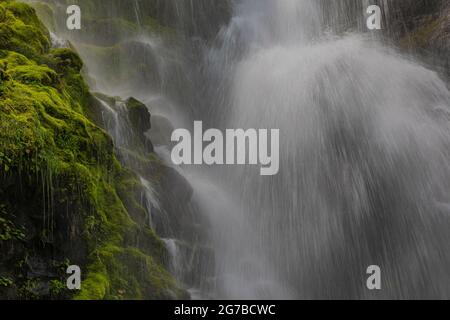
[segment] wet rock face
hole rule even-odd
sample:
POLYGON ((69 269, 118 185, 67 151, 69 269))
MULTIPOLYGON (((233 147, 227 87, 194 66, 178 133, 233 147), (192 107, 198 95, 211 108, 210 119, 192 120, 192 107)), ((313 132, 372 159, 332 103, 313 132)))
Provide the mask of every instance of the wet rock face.
POLYGON ((144 2, 148 3, 153 8, 155 17, 165 25, 169 26, 178 30, 188 36, 200 37, 206 39, 213 39, 222 26, 227 24, 231 17, 232 9, 232 1, 228 0, 215 1, 207 0, 199 0, 195 1, 187 0, 149 0, 144 2))
POLYGON ((162 174, 158 186, 158 190, 160 197, 162 211, 157 214, 163 219, 156 219, 155 229, 160 236, 166 240, 173 241, 176 249, 176 257, 172 257, 172 262, 175 262, 175 273, 178 279, 184 283, 188 288, 199 288, 208 289, 213 282, 215 264, 215 254, 208 237, 209 223, 205 217, 201 215, 196 202, 193 197, 194 190, 188 181, 174 169, 169 167, 163 167, 162 174))
POLYGON ((151 116, 153 120, 152 123, 152 127, 148 134, 152 142, 156 146, 168 146, 172 143, 170 139, 171 135, 174 130, 174 128, 170 121, 166 117, 158 115, 151 116))
POLYGON ((401 36, 412 31, 423 24, 423 20, 432 17, 439 18, 440 12, 447 2, 443 0, 404 0, 400 1, 380 0, 365 1, 363 0, 336 0, 331 4, 326 0, 319 0, 319 4, 325 21, 333 21, 342 31, 346 31, 357 28, 362 31, 366 31, 365 22, 366 17, 365 13, 368 5, 378 5, 382 9, 383 17, 383 32, 391 36, 401 36), (338 23, 336 23, 336 17, 340 17, 338 23))
POLYGON ((450 78, 450 3, 442 10, 441 16, 439 20, 440 22, 438 26, 433 33, 429 42, 432 46, 433 49, 441 61, 441 66, 446 73, 449 80, 450 78))
POLYGON ((133 128, 137 130, 141 135, 151 128, 150 115, 146 106, 141 102, 130 96, 125 102, 127 106, 130 121, 133 126, 133 128))
MULTIPOLYGON (((102 34, 106 36, 97 40, 110 44, 123 36, 135 33, 137 28, 144 26, 152 27, 159 23, 163 27, 174 29, 185 35, 207 39, 213 38, 222 26, 229 21, 232 11, 232 0, 226 0, 215 1, 207 0, 98 0, 94 1, 88 0, 46 0, 53 7, 61 8, 73 4, 77 4, 83 7, 87 24, 87 34, 92 33, 102 34)), ((84 40, 97 38, 90 35, 84 35, 84 40)))
MULTIPOLYGON (((444 0, 406 0, 398 1, 374 0, 369 3, 379 5, 382 10, 382 29, 378 34, 385 40, 412 54, 417 55, 441 74, 449 76, 450 72, 449 56, 450 36, 450 4, 444 0)), ((348 31, 357 30, 367 33, 365 13, 368 1, 342 0, 335 0, 330 6, 330 1, 320 0, 321 12, 323 13, 324 25, 333 24, 337 30, 343 34, 348 31)))
POLYGON ((414 54, 419 54, 420 57, 442 75, 450 78, 450 4, 445 1, 424 1, 415 2, 408 7, 404 4, 398 6, 390 15, 390 19, 393 20, 391 37, 398 43, 401 48, 405 49, 414 54), (401 25, 399 21, 405 21, 401 25), (397 17, 397 21, 393 19, 397 17))
POLYGON ((386 19, 384 32, 391 37, 397 38, 402 37, 415 30, 424 26, 430 20, 438 19, 445 2, 440 0, 424 0, 388 1, 379 0, 378 3, 383 10, 386 19))
POLYGON ((132 97, 125 101, 127 108, 128 114, 128 118, 130 122, 134 134, 147 152, 153 152, 153 146, 149 139, 145 135, 146 132, 151 129, 151 117, 149 112, 146 106, 141 102, 132 97))
POLYGON ((161 203, 161 207, 164 212, 161 216, 165 219, 160 220, 156 227, 157 233, 161 235, 164 238, 172 238, 181 239, 186 238, 183 234, 188 229, 187 226, 191 224, 194 219, 192 212, 189 207, 192 196, 193 190, 189 182, 174 169, 169 167, 161 167, 162 173, 158 186, 158 191, 161 203))
POLYGON ((136 151, 144 155, 154 152, 152 141, 147 137, 147 133, 151 128, 151 116, 147 106, 135 98, 131 97, 124 101, 119 97, 112 97, 99 93, 95 93, 95 97, 91 97, 89 101, 89 108, 90 116, 96 124, 112 134, 115 141, 115 147, 119 149, 136 151))
POLYGON ((58 199, 51 208, 46 209, 46 213, 42 212, 44 204, 40 188, 35 188, 36 181, 26 183, 15 178, 15 183, 11 177, 0 179, 0 211, 0 254, 2 258, 0 262, 0 278, 12 280, 11 285, 3 286, 0 292, 0 299, 35 299, 39 298, 52 299, 65 299, 71 297, 71 293, 63 288, 55 292, 54 285, 62 284, 66 275, 65 270, 69 261, 75 261, 82 266, 87 263, 88 246, 83 236, 84 231, 84 218, 78 213, 83 211, 82 204, 77 200, 75 194, 71 197, 65 193, 64 187, 55 182, 53 198, 58 199), (4 237, 5 233, 4 224, 8 220, 8 229, 12 229, 11 235, 4 237))

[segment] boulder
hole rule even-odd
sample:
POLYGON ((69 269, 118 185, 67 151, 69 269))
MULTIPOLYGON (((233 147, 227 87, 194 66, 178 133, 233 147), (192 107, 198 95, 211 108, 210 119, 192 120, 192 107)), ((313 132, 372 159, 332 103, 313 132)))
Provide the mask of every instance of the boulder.
POLYGON ((150 140, 146 137, 145 133, 151 129, 151 117, 147 107, 141 102, 132 97, 131 97, 125 102, 132 131, 134 134, 136 139, 135 143, 142 144, 145 151, 149 152, 153 152, 153 146, 150 140))

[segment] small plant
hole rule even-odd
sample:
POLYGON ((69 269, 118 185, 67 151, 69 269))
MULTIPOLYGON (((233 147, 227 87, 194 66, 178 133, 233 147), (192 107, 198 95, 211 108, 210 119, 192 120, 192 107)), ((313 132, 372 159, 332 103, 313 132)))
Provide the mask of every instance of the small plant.
POLYGON ((0 204, 0 241, 17 240, 21 240, 25 239, 25 231, 23 227, 17 227, 11 220, 7 218, 8 214, 8 212, 6 206, 2 204, 0 204))
POLYGON ((27 279, 19 288, 18 292, 18 296, 20 299, 31 300, 35 300, 38 298, 38 294, 36 293, 37 283, 37 279, 27 279))
POLYGON ((7 277, 0 277, 0 287, 9 287, 13 285, 13 280, 7 277))
POLYGON ((52 297, 53 298, 57 298, 61 296, 65 293, 66 287, 65 283, 63 281, 54 279, 56 280, 52 280, 49 282, 50 290, 50 294, 52 297))

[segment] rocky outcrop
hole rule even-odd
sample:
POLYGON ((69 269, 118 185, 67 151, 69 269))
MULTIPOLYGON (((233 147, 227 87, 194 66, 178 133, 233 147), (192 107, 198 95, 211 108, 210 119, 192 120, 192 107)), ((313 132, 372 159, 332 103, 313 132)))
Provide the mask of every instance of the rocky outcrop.
POLYGON ((419 15, 416 19, 411 19, 410 28, 403 34, 399 41, 401 47, 413 53, 418 52, 425 60, 442 74, 446 75, 450 80, 450 4, 441 4, 434 11, 419 15))
POLYGON ((450 11, 448 1, 440 0, 409 0, 397 1, 375 0, 369 2, 365 1, 345 0, 336 0, 330 5, 330 1, 320 0, 323 14, 324 25, 333 25, 333 29, 342 34, 349 31, 370 32, 366 26, 366 17, 364 13, 369 3, 380 6, 382 10, 382 30, 373 33, 396 47, 418 57, 427 63, 429 67, 434 69, 444 76, 450 76, 449 52, 450 34, 450 11))
MULTIPOLYGON (((91 111, 98 124, 113 134, 119 159, 142 179, 142 184, 121 183, 120 194, 129 192, 138 193, 145 199, 144 204, 146 210, 142 210, 142 205, 134 201, 125 201, 127 207, 134 220, 140 224, 149 226, 157 235, 163 239, 167 248, 172 251, 165 259, 169 268, 186 287, 201 287, 206 277, 210 277, 213 269, 212 250, 207 246, 206 231, 208 224, 201 216, 193 198, 193 188, 187 180, 177 169, 166 164, 150 151, 142 148, 142 139, 146 139, 149 134, 152 138, 159 135, 161 139, 157 139, 159 147, 166 147, 170 142, 170 133, 168 127, 158 126, 163 117, 153 117, 154 123, 150 126, 150 116, 146 106, 134 98, 130 98, 124 101, 116 97, 110 97, 96 93, 98 103, 92 104, 91 111), (116 124, 112 126, 107 123, 113 119, 108 119, 104 113, 117 112, 116 124), (117 133, 117 125, 121 126, 117 133)), ((141 239, 137 243, 144 243, 141 239)))
POLYGON ((145 135, 147 131, 151 129, 151 121, 150 114, 146 106, 141 102, 131 97, 125 101, 125 103, 133 135, 139 142, 144 150, 148 152, 153 152, 153 146, 150 140, 145 135))
POLYGON ((205 39, 213 39, 223 24, 227 24, 232 12, 231 1, 227 0, 218 1, 202 0, 193 1, 189 0, 98 0, 94 1, 86 0, 41 0, 40 3, 47 3, 54 7, 58 5, 62 7, 73 4, 77 4, 84 8, 86 28, 88 32, 82 36, 85 43, 91 33, 101 33, 106 36, 99 41, 111 43, 119 35, 129 35, 135 33, 137 27, 146 28, 160 33, 170 30, 175 30, 189 37, 201 37, 205 39))

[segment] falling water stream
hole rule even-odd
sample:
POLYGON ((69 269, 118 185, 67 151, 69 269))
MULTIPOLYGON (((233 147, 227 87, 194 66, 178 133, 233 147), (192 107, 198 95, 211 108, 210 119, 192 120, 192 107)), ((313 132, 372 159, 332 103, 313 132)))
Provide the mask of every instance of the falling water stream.
MULTIPOLYGON (((280 173, 273 177, 261 177, 254 167, 230 167, 219 174, 219 180, 230 193, 233 206, 227 205, 227 217, 212 218, 217 249, 218 295, 227 298, 392 298, 441 297, 450 295, 450 250, 448 197, 450 176, 450 145, 449 118, 450 94, 444 82, 433 72, 403 57, 371 36, 360 32, 338 35, 328 21, 324 21, 317 0, 248 0, 237 2, 234 15, 228 27, 222 30, 221 43, 206 55, 213 79, 222 79, 222 91, 214 93, 224 102, 215 111, 214 124, 222 128, 280 128, 280 173), (376 294, 365 288, 366 270, 369 265, 379 265, 383 271, 384 290, 376 294)), ((211 203, 211 211, 223 204, 211 203)))
MULTIPOLYGON (((356 12, 347 12, 337 4, 343 1, 283 0, 242 0, 233 2, 233 14, 228 24, 223 26, 214 42, 203 46, 197 64, 193 68, 180 54, 164 46, 160 39, 146 36, 131 39, 126 54, 143 63, 157 64, 157 84, 148 88, 110 85, 101 65, 80 47, 80 52, 101 89, 111 94, 135 96, 148 104, 153 118, 164 119, 174 128, 191 126, 193 120, 202 120, 208 125, 221 129, 232 128, 280 129, 280 172, 274 177, 263 177, 253 166, 205 167, 175 168, 192 185, 194 206, 209 222, 204 227, 214 252, 214 264, 209 260, 195 272, 213 268, 213 278, 192 289, 193 296, 231 299, 330 298, 435 298, 450 297, 450 188, 450 141, 449 120, 450 92, 438 75, 383 44, 379 39, 361 28, 361 23, 350 33, 341 33, 340 28, 356 12), (366 287, 366 268, 371 265, 380 265, 383 276, 383 291, 369 292, 366 287), (174 78, 181 87, 169 88, 174 78), (324 8, 335 16, 324 15, 324 8), (181 98, 176 92, 188 91, 181 98)), ((110 131, 119 147, 124 144, 123 119, 118 111, 103 103, 110 131)), ((180 279, 187 263, 177 239, 165 238, 165 243, 172 256, 172 271, 180 279)), ((151 184, 141 176, 149 213, 160 204, 151 184)), ((170 147, 167 142, 156 147, 157 154, 170 166, 170 147)), ((139 12, 142 1, 133 1, 137 21, 146 13, 139 12)), ((175 3, 176 17, 183 17, 182 7, 175 3)), ((362 9, 366 1, 355 1, 362 9)))

